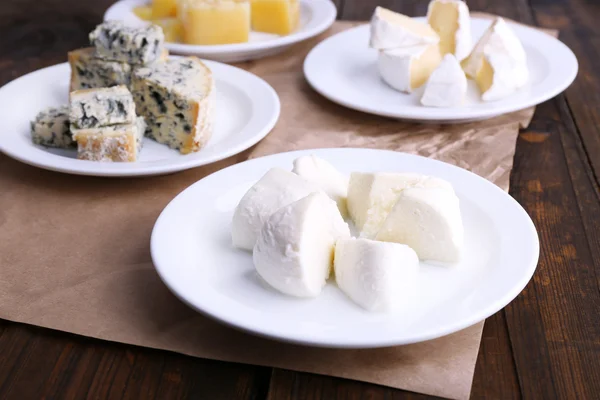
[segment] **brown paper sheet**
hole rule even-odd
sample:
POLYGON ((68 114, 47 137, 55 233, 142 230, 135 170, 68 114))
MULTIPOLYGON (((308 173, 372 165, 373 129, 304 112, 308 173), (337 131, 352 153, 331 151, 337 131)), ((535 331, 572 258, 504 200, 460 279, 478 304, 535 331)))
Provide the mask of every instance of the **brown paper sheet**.
POLYGON ((507 189, 518 128, 527 125, 533 114, 533 109, 483 122, 455 126, 415 125, 354 112, 331 103, 312 92, 304 80, 300 67, 305 55, 318 41, 351 25, 338 22, 330 31, 279 56, 240 65, 267 80, 279 93, 282 104, 281 118, 273 132, 252 150, 212 165, 168 176, 139 179, 108 179, 72 176, 35 169, 0 154, 0 318, 112 341, 174 351, 198 357, 269 366, 336 376, 451 398, 465 399, 469 396, 483 323, 439 339, 413 345, 373 350, 335 350, 308 348, 266 340, 225 327, 196 313, 178 301, 160 281, 152 266, 149 249, 151 229, 159 213, 177 193, 204 176, 247 158, 291 149, 342 146, 382 148, 404 151, 436 158, 470 169, 507 189))

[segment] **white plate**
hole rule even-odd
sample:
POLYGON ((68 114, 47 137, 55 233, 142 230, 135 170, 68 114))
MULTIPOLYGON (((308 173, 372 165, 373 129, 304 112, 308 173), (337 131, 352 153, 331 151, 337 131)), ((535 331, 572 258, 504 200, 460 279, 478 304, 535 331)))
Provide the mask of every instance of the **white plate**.
MULTIPOLYGON (((290 35, 282 36, 257 32, 251 32, 249 42, 237 44, 219 45, 192 45, 177 43, 167 43, 166 47, 175 54, 194 55, 204 58, 225 62, 236 62, 261 58, 281 52, 292 45, 320 34, 332 25, 335 20, 337 13, 335 5, 329 0, 300 0, 301 12, 300 27, 290 35)), ((148 0, 120 0, 107 10, 104 16, 104 20, 121 20, 131 25, 138 25, 146 23, 133 14, 133 8, 148 3, 148 0)))
POLYGON ((182 155, 177 151, 146 138, 139 162, 128 163, 106 163, 76 160, 76 150, 52 149, 32 144, 29 122, 44 108, 68 103, 68 91, 70 72, 69 64, 65 63, 42 69, 19 78, 0 88, 0 116, 3 131, 0 137, 0 151, 22 162, 45 169, 81 175, 124 177, 129 176, 144 176, 166 174, 200 166, 224 159, 251 147, 269 133, 277 121, 280 111, 279 98, 271 86, 256 76, 238 68, 206 60, 215 77, 217 92, 216 120, 212 137, 206 147, 194 154, 182 155))
MULTIPOLYGON (((511 23, 511 27, 522 42, 527 54, 530 73, 530 82, 519 91, 503 99, 492 102, 482 102, 476 83, 470 79, 466 102, 462 107, 444 108, 424 107, 420 103, 423 91, 423 86, 410 94, 404 94, 393 89, 380 79, 376 65, 377 51, 368 47, 369 35, 369 25, 364 25, 342 32, 327 39, 315 46, 305 59, 304 72, 309 84, 319 93, 332 101, 353 109, 378 115, 424 122, 424 121, 454 123, 485 119, 526 108, 538 104, 555 96, 567 88, 575 78, 578 70, 577 59, 571 50, 560 41, 538 30, 511 23)), ((489 26, 492 21, 485 19, 471 18, 474 44, 489 26)), ((415 18, 424 22, 425 18, 415 18)))
POLYGON ((156 222, 151 239, 151 253, 156 268, 163 281, 176 295, 194 309, 232 326, 260 335, 286 341, 326 347, 365 348, 407 344, 431 339, 457 331, 479 322, 504 307, 524 288, 535 270, 539 253, 539 244, 535 227, 527 214, 514 199, 490 182, 461 168, 427 158, 388 151, 364 149, 322 149, 278 154, 241 163, 219 171, 195 183, 176 197, 165 209, 156 222), (419 275, 420 297, 413 305, 392 314, 375 314, 366 312, 347 298, 331 281, 317 299, 297 299, 276 292, 260 279, 254 269, 250 252, 232 248, 230 230, 233 211, 245 191, 269 169, 275 166, 291 169, 294 158, 308 154, 315 154, 329 161, 346 174, 359 169, 366 171, 412 171, 441 177, 452 183, 460 199, 465 231, 465 250, 463 260, 455 266, 445 267, 423 264, 419 275))

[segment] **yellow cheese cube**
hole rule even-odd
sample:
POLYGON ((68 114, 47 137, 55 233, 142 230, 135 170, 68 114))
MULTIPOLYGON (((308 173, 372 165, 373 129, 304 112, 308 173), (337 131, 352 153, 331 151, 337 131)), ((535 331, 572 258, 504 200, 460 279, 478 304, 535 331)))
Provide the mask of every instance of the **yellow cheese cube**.
POLYGON ((183 25, 183 34, 184 42, 188 44, 205 45, 215 45, 247 42, 249 37, 250 27, 250 6, 248 0, 225 0, 221 1, 209 0, 188 0, 180 3, 179 16, 183 25))
POLYGON ((298 0, 251 0, 252 29, 256 31, 284 35, 290 34, 298 27, 300 18, 300 8, 298 0))
POLYGON ((152 0, 152 18, 155 19, 170 17, 175 17, 177 14, 177 0, 152 0))
POLYGON ((152 19, 152 8, 149 6, 138 6, 133 9, 134 14, 140 18, 140 19, 145 20, 147 21, 152 19))
POLYGON ((183 26, 181 22, 178 18, 164 18, 151 21, 155 24, 160 26, 163 30, 165 37, 165 42, 181 42, 183 39, 183 26))

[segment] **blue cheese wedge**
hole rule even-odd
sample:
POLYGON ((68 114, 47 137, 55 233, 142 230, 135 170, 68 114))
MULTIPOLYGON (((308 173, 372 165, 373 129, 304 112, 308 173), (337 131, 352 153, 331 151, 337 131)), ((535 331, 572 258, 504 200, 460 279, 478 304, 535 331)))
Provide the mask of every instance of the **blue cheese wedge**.
POLYGON ((161 63, 135 70, 132 76, 132 89, 138 114, 143 115, 148 125, 146 135, 153 139, 185 154, 197 151, 204 147, 212 134, 214 107, 216 93, 212 73, 208 67, 195 57, 168 59, 165 63, 161 63))
POLYGON ((104 127, 95 128, 73 129, 73 137, 77 141, 78 149, 78 159, 85 160, 107 162, 130 162, 137 161, 141 150, 144 133, 146 126, 143 117, 138 117, 134 123, 128 124, 113 125, 104 127))
POLYGON ((135 105, 131 92, 123 85, 107 88, 100 88, 79 90, 70 93, 70 122, 73 128, 78 129, 100 127, 118 124, 125 124, 134 123, 136 118, 135 105))
POLYGON ((101 58, 108 60, 119 61, 136 65, 145 65, 154 61, 159 58, 163 51, 164 45, 164 34, 162 28, 156 25, 151 25, 140 27, 134 27, 128 26, 119 21, 108 21, 99 25, 89 35, 90 42, 96 49, 97 55, 101 58))
POLYGON ((69 107, 66 105, 58 107, 51 107, 44 110, 37 114, 36 118, 31 123, 31 134, 33 143, 49 147, 64 148, 70 148, 76 146, 70 131, 69 114, 69 107))
MULTIPOLYGON (((68 53, 68 58, 71 69, 70 91, 85 89, 96 88, 109 87, 121 85, 125 85, 129 87, 134 66, 125 62, 105 60, 97 56, 94 48, 90 47, 72 51, 68 53)), ((166 60, 168 56, 168 50, 164 48, 159 58, 153 62, 162 62, 166 60)))

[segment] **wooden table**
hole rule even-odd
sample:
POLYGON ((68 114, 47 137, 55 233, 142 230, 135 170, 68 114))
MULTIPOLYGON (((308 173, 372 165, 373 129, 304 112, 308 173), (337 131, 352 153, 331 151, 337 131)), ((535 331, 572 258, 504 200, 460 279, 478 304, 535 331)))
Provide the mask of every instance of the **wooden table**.
MULTIPOLYGON (((539 106, 530 127, 521 133, 518 141, 510 192, 529 212, 540 232, 541 252, 538 269, 532 281, 513 303, 486 321, 471 397, 490 399, 533 398, 600 399, 600 16, 600 2, 593 0, 469 0, 470 9, 499 14, 526 23, 560 30, 560 37, 577 55, 580 65, 579 77, 566 93, 539 106)), ((290 371, 192 358, 172 353, 100 341, 0 320, 0 399, 79 398, 306 399, 362 398, 375 399, 421 398, 425 396, 353 381, 290 371)), ((63 61, 68 50, 86 45, 86 35, 101 19, 111 0, 3 0, 0 9, 0 85, 31 71, 63 61)), ((366 21, 377 3, 410 15, 425 15, 427 0, 337 0, 339 18, 366 21)))

